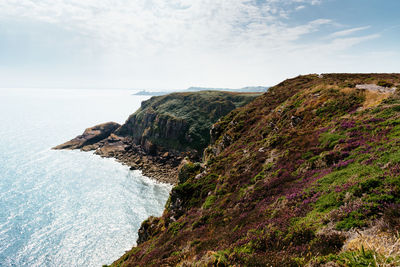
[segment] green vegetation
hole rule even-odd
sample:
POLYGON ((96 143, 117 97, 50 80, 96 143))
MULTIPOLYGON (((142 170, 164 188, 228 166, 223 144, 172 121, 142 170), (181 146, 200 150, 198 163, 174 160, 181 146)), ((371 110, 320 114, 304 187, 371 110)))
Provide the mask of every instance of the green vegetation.
POLYGON ((125 136, 132 136, 137 143, 143 145, 150 152, 161 149, 181 151, 190 151, 199 156, 210 141, 210 129, 211 125, 234 109, 242 106, 250 102, 261 93, 237 93, 217 91, 202 91, 200 92, 176 93, 161 96, 157 96, 143 102, 140 109, 130 116, 124 125, 120 129, 117 134, 125 136))
POLYGON ((319 108, 317 109, 316 114, 321 117, 332 117, 336 115, 340 115, 344 114, 349 111, 352 111, 364 101, 364 97, 362 93, 358 91, 354 91, 348 94, 341 92, 338 90, 333 89, 327 91, 326 96, 330 98, 319 108))
MULTIPOLYGON (((380 103, 372 101, 368 92, 355 88, 356 84, 376 83, 381 80, 399 85, 400 75, 392 74, 324 74, 323 77, 316 75, 301 76, 282 82, 244 107, 234 110, 214 124, 210 137, 213 143, 205 150, 203 164, 189 163, 181 168, 180 183, 173 188, 165 210, 160 220, 154 222, 154 229, 160 229, 158 233, 151 236, 144 242, 117 261, 115 265, 122 262, 132 266, 185 266, 189 265, 210 266, 318 266, 331 263, 327 266, 379 266, 399 264, 400 249, 388 255, 375 249, 351 249, 343 246, 355 232, 376 231, 376 236, 383 234, 391 236, 400 230, 400 120, 400 98, 395 92, 380 103), (374 106, 363 104, 369 100, 374 106)), ((378 238, 373 243, 384 248, 386 244, 378 238)))
POLYGON ((377 85, 384 87, 390 88, 394 86, 394 84, 385 80, 381 80, 377 82, 377 85))
POLYGON ((355 251, 348 251, 338 254, 339 255, 332 254, 315 259, 313 263, 316 266, 325 264, 329 262, 337 264, 338 266, 355 267, 368 267, 391 266, 397 266, 400 262, 398 257, 386 257, 374 251, 366 250, 362 246, 361 250, 355 251))
POLYGON ((200 173, 200 172, 202 169, 202 168, 200 163, 196 163, 188 162, 187 164, 183 165, 179 171, 178 176, 178 180, 180 184, 182 184, 186 182, 190 177, 193 177, 200 173))
POLYGON ((339 140, 347 138, 344 135, 336 133, 332 133, 326 132, 327 133, 322 133, 319 140, 323 146, 327 147, 331 149, 337 144, 338 144, 339 140))

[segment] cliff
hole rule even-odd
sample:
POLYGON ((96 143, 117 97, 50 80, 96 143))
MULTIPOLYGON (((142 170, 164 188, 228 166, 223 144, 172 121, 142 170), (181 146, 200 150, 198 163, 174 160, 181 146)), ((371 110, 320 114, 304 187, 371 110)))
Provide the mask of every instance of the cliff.
POLYGON ((201 156, 203 150, 209 144, 210 138, 210 134, 209 130, 212 124, 216 122, 219 118, 227 114, 235 108, 245 105, 255 98, 258 94, 234 93, 215 91, 202 91, 204 92, 180 93, 173 93, 168 95, 157 97, 153 97, 149 100, 143 102, 140 109, 130 116, 126 122, 116 131, 116 135, 132 137, 135 143, 140 145, 145 148, 148 153, 153 154, 158 150, 182 151, 191 152, 193 156, 201 156))
POLYGON ((86 129, 84 133, 69 141, 53 148, 57 149, 80 149, 84 151, 95 150, 95 153, 105 157, 113 157, 134 169, 140 169, 146 175, 164 182, 173 183, 177 182, 177 168, 183 158, 188 157, 195 160, 200 160, 204 148, 210 143, 210 128, 218 119, 231 111, 248 103, 261 94, 257 93, 237 93, 217 91, 203 91, 197 92, 174 93, 162 96, 156 96, 142 102, 141 107, 133 114, 127 120, 123 125, 112 122, 102 124, 86 129))
MULTIPOLYGON (((314 266, 400 266, 400 249, 398 232, 400 228, 400 97, 396 88, 400 88, 400 74, 325 74, 301 76, 282 82, 244 107, 235 109, 211 127, 211 145, 206 148, 202 164, 189 162, 180 169, 178 185, 173 188, 163 214, 160 218, 151 217, 143 223, 139 232, 138 245, 114 262, 113 266, 314 266)), ((183 138, 183 144, 192 149, 199 149, 196 144, 190 147, 190 140, 183 138)))

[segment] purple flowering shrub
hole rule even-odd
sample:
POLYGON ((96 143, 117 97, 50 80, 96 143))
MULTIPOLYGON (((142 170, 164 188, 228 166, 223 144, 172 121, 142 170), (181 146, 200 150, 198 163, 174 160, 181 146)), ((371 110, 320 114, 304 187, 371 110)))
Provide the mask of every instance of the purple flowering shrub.
MULTIPOLYGON (((236 111, 221 120, 222 129, 218 138, 205 155, 205 174, 202 178, 188 177, 184 185, 178 185, 171 196, 176 205, 171 209, 165 211, 159 224, 160 233, 148 240, 132 251, 126 261, 135 265, 178 265, 186 260, 203 263, 204 259, 216 259, 203 265, 221 264, 243 266, 293 266, 304 265, 315 257, 338 253, 345 242, 346 232, 352 228, 362 228, 379 219, 383 219, 392 230, 399 225, 400 195, 400 127, 400 111, 392 107, 399 106, 400 101, 390 99, 377 107, 361 110, 364 98, 364 91, 353 88, 349 91, 336 89, 346 83, 363 84, 371 75, 331 74, 320 78, 314 75, 302 76, 288 80, 272 88, 247 106, 236 111), (177 216, 175 209, 184 211, 177 216)), ((377 75, 381 79, 394 79, 377 75)))

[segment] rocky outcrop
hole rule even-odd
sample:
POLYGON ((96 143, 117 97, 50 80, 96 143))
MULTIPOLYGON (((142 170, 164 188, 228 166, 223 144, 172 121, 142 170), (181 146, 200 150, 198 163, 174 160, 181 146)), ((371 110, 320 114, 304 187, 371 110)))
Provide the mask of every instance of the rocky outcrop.
POLYGON ((103 157, 114 158, 121 163, 129 166, 131 170, 141 170, 143 174, 161 182, 173 184, 177 183, 177 175, 178 167, 181 161, 188 154, 182 153, 162 152, 158 152, 154 154, 150 154, 141 146, 136 144, 130 136, 119 136, 114 133, 107 135, 111 129, 106 127, 109 131, 103 132, 97 129, 104 129, 103 125, 99 125, 87 129, 83 134, 63 144, 53 148, 54 149, 79 149, 83 151, 94 151, 94 153, 103 157))
POLYGON ((210 143, 210 128, 220 117, 225 115, 237 107, 243 106, 260 94, 256 93, 237 93, 205 91, 201 92, 177 93, 154 97, 142 103, 140 109, 130 116, 123 126, 113 122, 102 124, 86 129, 84 133, 69 141, 53 149, 80 149, 84 151, 93 151, 97 154, 104 157, 112 157, 134 169, 142 170, 143 174, 164 182, 175 184, 178 179, 178 166, 183 158, 199 160, 205 147, 210 143))
POLYGON ((357 84, 356 87, 358 89, 363 89, 367 90, 376 91, 382 93, 393 93, 396 91, 396 87, 393 86, 393 85, 389 87, 376 85, 377 84, 357 84))
POLYGON ((137 243, 138 245, 145 242, 158 233, 159 233, 160 230, 158 226, 159 224, 159 218, 158 218, 151 216, 141 224, 141 226, 138 232, 138 238, 137 243))
POLYGON ((120 127, 120 124, 113 122, 106 123, 100 124, 90 128, 87 128, 82 135, 80 135, 73 139, 67 142, 57 146, 52 149, 79 149, 87 151, 95 149, 92 146, 110 136, 116 129, 120 127))

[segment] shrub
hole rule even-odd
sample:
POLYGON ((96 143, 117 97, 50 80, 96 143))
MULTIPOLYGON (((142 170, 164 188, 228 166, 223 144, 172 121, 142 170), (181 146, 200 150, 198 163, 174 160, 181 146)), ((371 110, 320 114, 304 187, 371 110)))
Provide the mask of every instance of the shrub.
POLYGON ((341 253, 337 255, 331 254, 327 256, 319 257, 311 261, 309 265, 313 267, 320 266, 335 266, 358 267, 368 267, 391 266, 399 266, 399 261, 398 257, 394 257, 382 255, 375 251, 369 250, 365 250, 363 246, 361 249, 356 251, 346 251, 341 253))
POLYGON ((330 255, 322 258, 318 261, 317 261, 319 265, 311 265, 314 266, 320 266, 325 263, 332 262, 338 263, 340 267, 341 266, 353 267, 372 266, 376 266, 376 263, 374 257, 374 253, 371 251, 366 251, 363 249, 360 251, 347 251, 342 253, 338 255, 330 255))
POLYGON ((356 110, 363 101, 364 101, 365 97, 362 93, 357 91, 347 94, 338 92, 332 97, 324 103, 321 107, 316 110, 316 115, 320 117, 332 117, 336 115, 339 115, 356 110))
POLYGON ((395 231, 400 231, 400 204, 390 204, 388 205, 387 205, 383 212, 383 220, 387 223, 389 227, 395 231))
POLYGON ((394 84, 385 80, 381 80, 377 82, 377 85, 380 86, 388 88, 390 88, 394 86, 394 84))
POLYGON ((183 228, 184 224, 180 222, 174 222, 171 224, 170 225, 168 229, 168 232, 172 234, 172 235, 176 235, 177 234, 179 230, 183 228))
POLYGON ((379 180, 375 178, 371 178, 373 179, 369 179, 359 184, 359 186, 354 188, 353 190, 353 194, 356 196, 361 197, 363 193, 367 193, 371 191, 372 189, 376 188, 382 184, 382 181, 379 180))
POLYGON ((204 209, 207 209, 211 207, 214 203, 216 199, 216 196, 214 195, 212 195, 208 197, 207 198, 204 203, 203 206, 204 209))
POLYGON ((316 237, 311 243, 312 250, 318 252, 318 254, 324 255, 332 253, 337 253, 342 247, 346 239, 345 235, 339 232, 332 232, 334 231, 326 233, 320 234, 319 233, 316 237))
POLYGON ((366 225, 365 221, 365 217, 361 212, 357 211, 352 211, 348 216, 341 221, 336 224, 336 229, 341 230, 348 230, 352 228, 358 228, 362 227, 366 225))
POLYGON ((319 140, 322 144, 323 146, 329 148, 333 148, 337 143, 338 145, 339 140, 347 138, 345 137, 347 136, 336 133, 325 132, 327 133, 322 133, 319 138, 319 140))
POLYGON ((194 177, 201 172, 202 168, 200 163, 195 163, 189 162, 181 167, 178 174, 178 179, 180 184, 184 183, 189 179, 194 177))
POLYGON ((221 267, 228 266, 228 262, 229 250, 221 250, 216 252, 212 255, 214 259, 213 266, 221 267))

